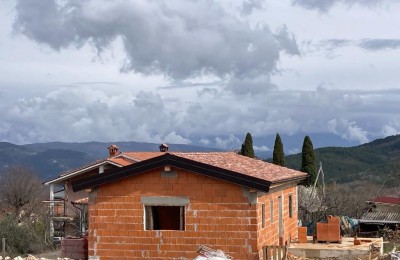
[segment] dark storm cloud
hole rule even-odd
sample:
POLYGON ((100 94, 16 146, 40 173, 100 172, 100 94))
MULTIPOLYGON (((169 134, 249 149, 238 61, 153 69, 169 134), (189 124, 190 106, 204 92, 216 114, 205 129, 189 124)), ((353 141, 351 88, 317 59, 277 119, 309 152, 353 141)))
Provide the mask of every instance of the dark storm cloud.
POLYGON ((252 96, 242 95, 239 102, 234 92, 224 92, 206 88, 202 90, 193 102, 184 102, 164 98, 160 94, 149 91, 141 91, 135 94, 129 92, 119 93, 107 92, 94 88, 73 88, 65 87, 46 94, 29 98, 21 98, 0 103, 0 109, 4 111, 0 126, 0 140, 6 140, 16 143, 59 141, 116 140, 138 140, 152 142, 190 143, 194 136, 224 136, 228 133, 232 135, 228 140, 221 138, 209 141, 221 147, 232 148, 232 144, 236 142, 235 136, 240 136, 251 128, 251 132, 255 137, 277 133, 292 134, 299 132, 317 133, 321 132, 334 134, 361 143, 367 142, 372 137, 400 133, 400 110, 398 103, 400 96, 400 89, 370 90, 336 90, 320 87, 312 91, 284 91, 275 89, 252 96))
MULTIPOLYGON (((166 3, 162 1, 122 1, 88 0, 84 1, 68 0, 63 1, 49 0, 18 0, 16 7, 17 14, 14 25, 15 30, 40 43, 48 45, 58 51, 72 46, 78 48, 89 42, 94 45, 99 52, 111 46, 116 39, 121 39, 126 53, 126 59, 121 71, 133 71, 145 74, 163 74, 175 79, 183 79, 202 74, 212 74, 222 78, 227 76, 244 77, 251 77, 273 71, 281 49, 294 54, 297 47, 294 37, 289 34, 286 29, 275 35, 270 30, 267 26, 261 25, 254 28, 224 10, 217 1, 206 0, 200 1, 175 1, 166 3)), ((258 1, 248 1, 249 4, 256 6, 258 1)))
POLYGON ((211 82, 204 82, 200 83, 190 82, 175 82, 171 85, 159 87, 156 89, 171 89, 190 88, 201 88, 209 86, 213 86, 220 85, 224 82, 221 81, 215 81, 211 82))
POLYGON ((390 49, 396 49, 400 48, 400 39, 363 39, 360 44, 359 42, 359 47, 371 51, 376 51, 390 49))
POLYGON ((312 42, 310 41, 302 43, 302 53, 305 54, 315 52, 324 52, 328 58, 332 58, 336 57, 336 50, 347 47, 356 47, 361 48, 367 51, 373 52, 387 50, 395 50, 400 49, 400 39, 365 39, 359 40, 337 39, 330 39, 317 42, 312 42))
POLYGON ((338 4, 342 4, 348 6, 352 6, 356 4, 368 6, 375 6, 381 4, 385 2, 390 2, 390 0, 292 0, 292 4, 301 6, 307 9, 315 9, 321 12, 326 12, 335 5, 338 4))

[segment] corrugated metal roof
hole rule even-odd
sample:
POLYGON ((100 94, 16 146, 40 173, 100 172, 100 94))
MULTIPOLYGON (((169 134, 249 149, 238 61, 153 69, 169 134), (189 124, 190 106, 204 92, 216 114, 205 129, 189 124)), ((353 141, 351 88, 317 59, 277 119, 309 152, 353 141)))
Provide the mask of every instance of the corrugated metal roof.
POLYGON ((400 223, 400 213, 393 213, 375 212, 367 212, 366 214, 365 212, 359 221, 361 223, 400 223))

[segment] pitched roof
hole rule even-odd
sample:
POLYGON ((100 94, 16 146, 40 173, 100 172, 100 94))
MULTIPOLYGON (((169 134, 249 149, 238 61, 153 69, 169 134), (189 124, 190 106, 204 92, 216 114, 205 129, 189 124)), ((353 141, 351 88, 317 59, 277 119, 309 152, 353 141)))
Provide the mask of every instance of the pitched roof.
POLYGON ((396 197, 389 197, 386 196, 382 197, 378 197, 374 199, 373 199, 366 202, 380 203, 385 204, 389 204, 400 205, 400 198, 396 197))
POLYGON ((98 175, 86 178, 72 183, 74 192, 87 188, 98 186, 121 179, 140 174, 147 171, 162 167, 167 165, 187 170, 211 177, 238 184, 247 187, 263 191, 268 191, 271 184, 276 183, 293 180, 300 181, 308 177, 305 173, 279 166, 259 160, 254 159, 239 155, 232 152, 212 152, 190 153, 175 152, 173 153, 160 153, 155 157, 156 153, 152 153, 153 157, 122 168, 109 170, 107 174, 98 175))
POLYGON ((57 177, 48 181, 44 182, 45 185, 53 183, 55 183, 69 179, 78 175, 101 166, 102 165, 111 164, 115 166, 120 167, 126 166, 133 163, 134 160, 126 156, 122 153, 121 153, 113 157, 97 160, 88 164, 82 166, 62 173, 57 177))

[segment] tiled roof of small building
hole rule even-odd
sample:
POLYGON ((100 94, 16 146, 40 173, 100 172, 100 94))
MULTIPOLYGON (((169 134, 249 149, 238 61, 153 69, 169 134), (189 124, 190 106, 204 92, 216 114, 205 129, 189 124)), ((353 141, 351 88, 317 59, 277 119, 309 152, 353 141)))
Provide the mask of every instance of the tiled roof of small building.
POLYGON ((391 204, 400 205, 400 198, 396 197, 392 197, 385 196, 381 197, 378 197, 374 199, 367 201, 369 202, 380 203, 387 204, 391 204))

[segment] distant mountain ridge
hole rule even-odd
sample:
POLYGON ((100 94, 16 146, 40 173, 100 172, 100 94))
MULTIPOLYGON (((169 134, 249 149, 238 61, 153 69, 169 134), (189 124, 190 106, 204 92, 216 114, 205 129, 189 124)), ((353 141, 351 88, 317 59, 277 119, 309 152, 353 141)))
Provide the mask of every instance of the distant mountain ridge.
MULTIPOLYGON (((96 142, 74 143, 55 142, 45 143, 38 143, 22 145, 17 145, 5 142, 0 142, 0 170, 15 165, 21 165, 31 168, 37 172, 40 177, 44 180, 50 179, 65 171, 76 168, 102 158, 106 158, 108 155, 107 147, 112 144, 119 146, 121 152, 132 151, 158 151, 159 144, 135 142, 96 142)), ((218 149, 191 145, 177 144, 170 144, 170 151, 194 152, 219 151, 218 149)))
MULTIPOLYGON (((381 182, 386 181, 390 178, 389 174, 394 171, 400 172, 400 135, 396 135, 372 141, 372 142, 352 147, 327 147, 315 149, 317 169, 320 161, 322 163, 326 182, 335 181, 343 183, 359 180, 367 180, 375 182, 381 182)), ((285 157, 285 163, 287 167, 294 169, 300 169, 301 163, 301 153, 285 157)))
MULTIPOLYGON (((159 144, 138 142, 95 142, 73 143, 57 142, 28 144, 24 145, 17 145, 5 142, 0 142, 0 170, 15 165, 21 165, 29 167, 36 171, 43 180, 47 180, 52 178, 65 171, 76 168, 94 161, 108 156, 108 152, 107 147, 112 144, 118 145, 121 152, 128 151, 158 151, 159 144)), ((320 160, 323 165, 325 176, 327 182, 334 180, 341 183, 350 182, 356 180, 369 180, 377 182, 381 182, 387 179, 394 166, 400 173, 400 135, 396 135, 377 140, 361 145, 350 147, 327 147, 315 149, 316 159, 318 165, 320 160)), ((221 151, 215 148, 204 147, 200 146, 179 144, 170 144, 170 151, 194 152, 221 151)), ((287 167, 298 170, 301 164, 301 153, 285 156, 285 162, 287 167)))

